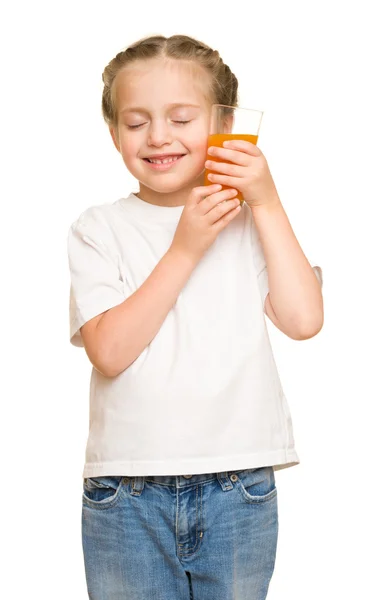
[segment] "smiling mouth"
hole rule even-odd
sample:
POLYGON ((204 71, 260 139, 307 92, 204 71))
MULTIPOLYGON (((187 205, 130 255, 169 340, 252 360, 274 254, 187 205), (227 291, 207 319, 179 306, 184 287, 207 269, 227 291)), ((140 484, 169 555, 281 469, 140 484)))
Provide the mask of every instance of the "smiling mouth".
POLYGON ((183 159, 185 155, 181 155, 179 156, 168 156, 165 158, 158 159, 152 158, 146 158, 142 159, 148 167, 151 173, 153 172, 157 174, 158 173, 166 172, 170 171, 174 172, 175 171, 174 167, 183 159))
POLYGON ((166 156, 168 157, 162 159, 156 158, 145 158, 142 160, 144 160, 152 164, 168 164, 176 162, 185 155, 175 155, 173 156, 166 156))

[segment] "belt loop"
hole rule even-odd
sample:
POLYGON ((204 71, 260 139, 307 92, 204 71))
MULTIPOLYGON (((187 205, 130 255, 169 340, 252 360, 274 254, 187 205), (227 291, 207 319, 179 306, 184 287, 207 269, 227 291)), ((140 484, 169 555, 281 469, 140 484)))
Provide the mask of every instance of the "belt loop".
POLYGON ((132 478, 132 484, 131 495, 135 495, 140 496, 144 488, 144 476, 137 476, 132 478))
POLYGON ((221 472, 217 473, 217 478, 221 486, 223 491, 227 491, 233 489, 233 485, 228 476, 228 472, 221 472))

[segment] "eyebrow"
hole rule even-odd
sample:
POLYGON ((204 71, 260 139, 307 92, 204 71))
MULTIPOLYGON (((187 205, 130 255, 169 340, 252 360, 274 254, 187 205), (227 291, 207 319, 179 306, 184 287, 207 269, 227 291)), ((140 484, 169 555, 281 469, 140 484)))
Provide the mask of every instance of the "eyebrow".
MULTIPOLYGON (((172 103, 174 104, 165 105, 166 108, 172 108, 187 107, 200 108, 200 105, 193 104, 189 103, 172 103)), ((128 107, 119 112, 121 113, 119 114, 123 114, 127 112, 141 112, 145 113, 148 112, 145 108, 141 107, 128 107)))

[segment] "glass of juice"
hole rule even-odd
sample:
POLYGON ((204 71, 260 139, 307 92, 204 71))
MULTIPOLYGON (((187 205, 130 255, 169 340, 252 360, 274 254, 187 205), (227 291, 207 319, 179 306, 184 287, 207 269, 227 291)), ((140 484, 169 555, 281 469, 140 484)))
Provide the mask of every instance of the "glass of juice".
MULTIPOLYGON (((223 147, 223 142, 230 140, 245 140, 257 145, 258 136, 261 122, 263 111, 240 107, 236 107, 218 104, 213 104, 211 112, 210 131, 207 148, 214 146, 223 147)), ((205 172, 204 185, 212 185, 213 182, 208 180, 208 176, 212 171, 206 168, 205 172)), ((215 156, 207 154, 206 160, 213 160, 219 162, 226 162, 215 156)), ((238 192, 238 198, 243 205, 244 199, 242 194, 238 192)), ((226 189, 232 186, 223 186, 221 188, 226 189)))

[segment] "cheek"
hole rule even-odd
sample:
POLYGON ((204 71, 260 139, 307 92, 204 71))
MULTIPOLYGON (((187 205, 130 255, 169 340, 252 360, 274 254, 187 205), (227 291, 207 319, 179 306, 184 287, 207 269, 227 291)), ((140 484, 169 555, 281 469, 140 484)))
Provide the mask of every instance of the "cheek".
POLYGON ((191 137, 191 141, 190 146, 192 150, 197 153, 201 154, 205 156, 208 146, 208 132, 207 128, 202 126, 198 129, 194 131, 193 135, 191 137))
POLYGON ((194 148, 195 154, 199 156, 199 160, 204 164, 207 159, 208 140, 207 136, 200 136, 202 137, 196 139, 194 148))
POLYGON ((136 138, 129 138, 126 136, 124 136, 123 140, 120 144, 121 154, 125 162, 129 162, 134 159, 135 159, 139 149, 139 144, 135 142, 137 142, 136 138))
POLYGON ((198 148, 199 152, 205 156, 206 156, 208 147, 208 138, 206 138, 201 140, 198 148))

